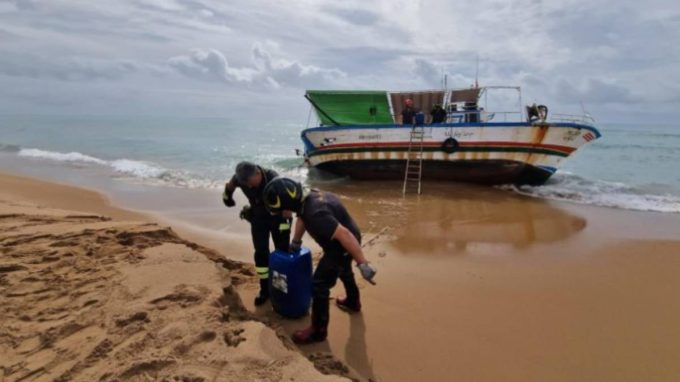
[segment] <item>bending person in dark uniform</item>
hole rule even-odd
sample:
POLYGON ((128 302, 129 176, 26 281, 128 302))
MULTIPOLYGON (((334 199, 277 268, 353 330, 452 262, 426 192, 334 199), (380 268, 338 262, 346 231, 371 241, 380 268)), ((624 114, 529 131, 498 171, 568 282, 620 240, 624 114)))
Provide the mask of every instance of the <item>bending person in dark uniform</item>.
POLYGON ((236 188, 240 188, 249 201, 250 205, 243 208, 240 214, 241 219, 246 220, 251 224, 251 232, 254 249, 254 256, 256 271, 260 280, 260 290, 255 299, 255 305, 261 305, 267 301, 269 297, 268 279, 269 275, 269 257, 270 253, 269 238, 271 234, 276 249, 287 251, 289 246, 290 228, 290 219, 285 219, 281 217, 273 216, 266 210, 262 196, 266 185, 278 175, 275 171, 261 167, 249 162, 240 162, 236 168, 235 175, 226 183, 223 195, 223 202, 228 207, 236 206, 232 196, 236 188))
POLYGON ((313 276, 313 301, 311 326, 306 329, 295 332, 293 336, 294 343, 303 344, 324 341, 327 336, 327 329, 329 321, 329 303, 330 289, 335 285, 338 278, 342 281, 346 292, 346 298, 336 299, 336 304, 344 310, 357 312, 361 311, 360 294, 352 270, 352 260, 356 261, 363 277, 371 283, 377 271, 365 258, 360 244, 361 236, 359 228, 337 196, 328 192, 312 190, 304 196, 301 184, 288 178, 277 178, 268 184, 264 192, 264 197, 267 207, 271 213, 291 219, 293 213, 297 214, 293 239, 290 246, 291 251, 299 250, 302 243, 301 239, 306 230, 323 249, 323 255, 318 264, 313 276))

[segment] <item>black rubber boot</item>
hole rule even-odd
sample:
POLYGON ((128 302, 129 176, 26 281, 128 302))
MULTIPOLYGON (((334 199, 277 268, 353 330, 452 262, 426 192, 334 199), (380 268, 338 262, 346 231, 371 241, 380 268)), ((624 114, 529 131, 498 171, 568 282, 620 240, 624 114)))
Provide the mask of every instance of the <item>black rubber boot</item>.
POLYGON ((260 289, 259 293, 255 298, 254 302, 255 306, 259 306, 265 303, 269 298, 269 286, 268 279, 260 279, 260 289))

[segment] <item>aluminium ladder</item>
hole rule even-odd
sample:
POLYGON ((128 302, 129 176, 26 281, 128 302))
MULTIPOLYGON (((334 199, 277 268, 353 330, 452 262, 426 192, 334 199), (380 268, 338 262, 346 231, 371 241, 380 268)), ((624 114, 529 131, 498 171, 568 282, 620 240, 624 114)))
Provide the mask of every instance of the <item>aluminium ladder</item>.
POLYGON ((418 194, 421 194, 422 167, 423 159, 423 154, 424 128, 422 125, 413 127, 410 132, 410 139, 406 159, 406 167, 403 188, 403 193, 405 196, 409 188, 409 184, 411 183, 417 182, 417 188, 418 194))

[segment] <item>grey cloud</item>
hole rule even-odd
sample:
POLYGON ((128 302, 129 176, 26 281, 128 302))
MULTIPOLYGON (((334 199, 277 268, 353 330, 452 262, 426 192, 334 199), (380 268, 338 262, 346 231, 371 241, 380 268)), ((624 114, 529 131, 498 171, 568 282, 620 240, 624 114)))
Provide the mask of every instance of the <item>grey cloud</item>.
POLYGON ((380 15, 374 12, 362 9, 342 8, 334 6, 327 6, 322 8, 323 11, 335 16, 340 19, 348 23, 360 26, 366 26, 374 24, 380 20, 380 15))
MULTIPOLYGON (((121 5, 120 10, 114 11, 92 7, 77 6, 73 3, 65 2, 58 6, 53 3, 35 3, 29 2, 21 6, 22 12, 16 12, 12 16, 12 22, 6 24, 30 25, 30 29, 35 32, 55 32, 61 35, 75 36, 89 42, 95 40, 103 43, 103 38, 120 41, 125 40, 136 42, 143 40, 148 40, 153 43, 160 43, 170 41, 169 37, 149 27, 144 19, 133 17, 138 15, 120 13, 127 8, 121 5)), ((24 32, 27 36, 35 38, 36 33, 24 32)), ((51 37, 58 38, 58 34, 51 37)))
POLYGON ((35 7, 35 3, 37 3, 33 0, 10 0, 9 2, 14 4, 19 10, 27 10, 34 9, 35 7))
POLYGON ((591 103, 609 104, 612 103, 631 103, 637 100, 629 89, 615 83, 607 82, 597 79, 592 78, 579 85, 575 85, 564 79, 560 80, 556 86, 556 99, 566 102, 576 102, 581 101, 591 103))
POLYGON ((434 87, 438 86, 441 82, 442 74, 442 68, 440 65, 439 67, 429 61, 421 59, 415 59, 414 62, 414 71, 415 75, 425 81, 429 87, 434 87))
POLYGON ((343 71, 362 74, 379 72, 385 69, 385 65, 398 60, 404 56, 415 55, 415 52, 407 49, 366 46, 355 46, 357 47, 345 48, 329 47, 322 49, 320 55, 324 63, 328 65, 334 65, 343 71))
POLYGON ((0 56, 0 74, 16 77, 45 78, 51 78, 64 81, 85 81, 101 79, 116 79, 139 70, 141 65, 129 60, 105 60, 79 57, 59 58, 52 58, 36 55, 5 55, 0 56))

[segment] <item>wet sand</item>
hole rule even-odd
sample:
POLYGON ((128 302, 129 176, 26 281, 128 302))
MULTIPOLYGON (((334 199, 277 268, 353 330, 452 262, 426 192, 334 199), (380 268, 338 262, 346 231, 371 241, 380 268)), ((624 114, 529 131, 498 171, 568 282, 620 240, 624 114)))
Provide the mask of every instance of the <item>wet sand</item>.
MULTIPOLYGON (((352 315, 332 307, 329 342, 304 348, 308 352, 329 350, 369 380, 380 381, 547 381, 602 380, 631 381, 671 381, 680 380, 680 308, 678 272, 680 268, 680 216, 642 213, 553 203, 511 195, 490 189, 467 186, 430 185, 424 196, 401 199, 397 183, 373 187, 363 183, 335 186, 368 235, 367 257, 378 266, 377 287, 360 281, 364 312, 352 315)), ((279 320, 289 333, 306 325, 306 319, 295 322, 279 320)), ((256 310, 261 315, 276 317, 268 308, 256 310)), ((343 296, 342 286, 335 288, 331 296, 343 296)), ((250 301, 247 288, 243 293, 247 305, 250 301)))
MULTIPOLYGON (((675 381, 680 378, 680 301, 676 295, 680 289, 680 240, 680 215, 641 213, 536 200, 493 189, 459 185, 425 184, 425 195, 402 198, 399 183, 345 183, 323 182, 314 185, 340 194, 363 230, 367 256, 378 266, 377 287, 360 281, 364 310, 361 314, 350 315, 332 307, 329 342, 302 348, 309 355, 329 351, 366 380, 381 381, 499 381, 572 381, 576 380, 675 381)), ((235 219, 239 209, 227 210, 219 205, 219 199, 209 194, 210 201, 189 202, 176 209, 166 208, 156 216, 184 236, 184 229, 192 240, 216 249, 228 257, 249 261, 251 254, 246 224, 235 219)), ((307 320, 283 320, 267 307, 256 309, 250 305, 257 288, 253 282, 237 286, 245 306, 259 316, 289 333, 306 325, 307 320)), ((136 205, 153 203, 140 194, 136 205)), ((342 296, 342 287, 337 287, 331 295, 342 296)))

